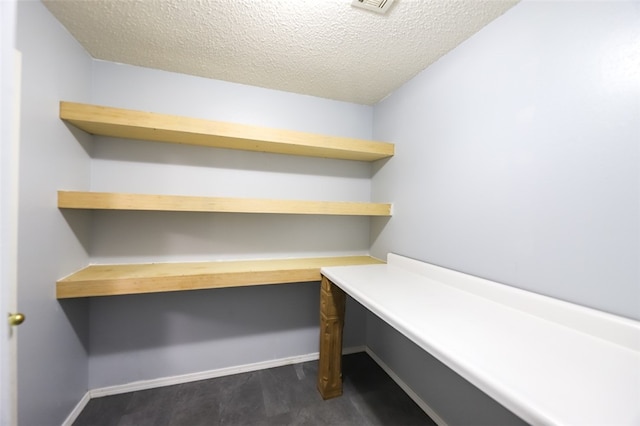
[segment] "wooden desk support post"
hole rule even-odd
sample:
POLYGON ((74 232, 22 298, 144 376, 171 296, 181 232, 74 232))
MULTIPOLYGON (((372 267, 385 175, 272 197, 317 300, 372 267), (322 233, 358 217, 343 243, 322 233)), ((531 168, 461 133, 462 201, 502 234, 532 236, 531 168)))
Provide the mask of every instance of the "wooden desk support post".
POLYGON ((320 299, 320 338, 319 363, 317 387, 323 399, 329 399, 342 395, 342 378, 341 371, 343 328, 344 324, 346 295, 341 289, 322 275, 320 299))

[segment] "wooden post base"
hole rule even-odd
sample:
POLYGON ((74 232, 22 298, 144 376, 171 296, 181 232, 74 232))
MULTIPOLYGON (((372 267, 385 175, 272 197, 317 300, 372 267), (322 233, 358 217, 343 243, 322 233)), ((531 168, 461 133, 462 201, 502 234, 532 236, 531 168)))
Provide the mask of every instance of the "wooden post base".
POLYGON ((342 377, 341 370, 343 333, 346 295, 341 289, 322 275, 320 299, 320 343, 318 376, 317 387, 323 399, 333 398, 342 395, 342 377))

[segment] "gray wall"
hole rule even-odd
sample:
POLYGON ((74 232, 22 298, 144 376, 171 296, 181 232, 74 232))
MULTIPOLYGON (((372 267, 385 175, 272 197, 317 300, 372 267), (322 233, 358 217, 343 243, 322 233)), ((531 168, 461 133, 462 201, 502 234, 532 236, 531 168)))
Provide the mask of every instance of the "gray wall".
MULTIPOLYGON (((394 217, 385 225, 381 220, 372 225, 372 254, 379 256, 393 252, 517 287, 640 320, 640 191, 639 166, 640 122, 637 53, 640 3, 634 2, 522 2, 435 63, 374 108, 374 138, 395 141, 397 156, 375 170, 372 199, 394 201, 394 217)), ((458 393, 450 380, 433 380, 443 375, 429 360, 406 356, 391 347, 385 326, 372 319, 368 324, 367 344, 418 389, 426 384, 458 393)), ((478 423, 474 404, 461 400, 459 406, 433 406, 454 423, 478 423)))
MULTIPOLYGON (((308 283, 150 295, 97 298, 90 300, 91 333, 89 387, 94 388, 314 353, 318 351, 318 283, 308 283)), ((347 201, 369 201, 371 191, 371 167, 369 163, 287 156, 97 137, 92 155, 91 190, 195 195, 347 201)), ((91 258, 94 263, 172 261, 314 256, 369 253, 369 218, 276 215, 133 212, 95 212, 93 217, 91 258)), ((93 67, 92 103, 248 124, 362 138, 371 138, 372 107, 345 103, 96 60, 93 67)), ((354 304, 346 335, 346 346, 364 345, 364 310, 354 304)))
POLYGON ((19 155, 18 290, 18 307, 28 318, 18 331, 18 383, 19 425, 45 425, 60 424, 86 392, 88 377, 88 303, 83 300, 60 303, 55 298, 55 281, 87 263, 89 217, 83 214, 64 216, 57 208, 56 192, 58 188, 71 187, 82 190, 89 187, 90 172, 89 141, 80 134, 77 141, 58 117, 58 101, 65 98, 88 100, 90 93, 91 59, 80 46, 50 14, 40 2, 18 2, 17 47, 22 53, 21 117, 19 155))

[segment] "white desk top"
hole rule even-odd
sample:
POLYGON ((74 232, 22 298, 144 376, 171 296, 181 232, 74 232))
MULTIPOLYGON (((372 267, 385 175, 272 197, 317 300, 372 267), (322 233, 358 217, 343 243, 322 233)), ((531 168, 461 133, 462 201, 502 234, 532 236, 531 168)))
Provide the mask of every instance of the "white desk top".
POLYGON ((527 422, 534 424, 582 425, 640 425, 640 322, 630 320, 535 294, 395 255, 389 254, 388 265, 372 265, 322 268, 322 273, 352 297, 456 372, 527 422))

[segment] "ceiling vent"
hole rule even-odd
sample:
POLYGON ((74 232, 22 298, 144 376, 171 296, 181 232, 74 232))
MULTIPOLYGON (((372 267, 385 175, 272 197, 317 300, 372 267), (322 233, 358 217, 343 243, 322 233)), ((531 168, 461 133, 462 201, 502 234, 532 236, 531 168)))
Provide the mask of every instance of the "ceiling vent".
POLYGON ((352 6, 359 8, 372 11, 381 14, 386 14, 390 8, 394 0, 352 0, 352 6))

